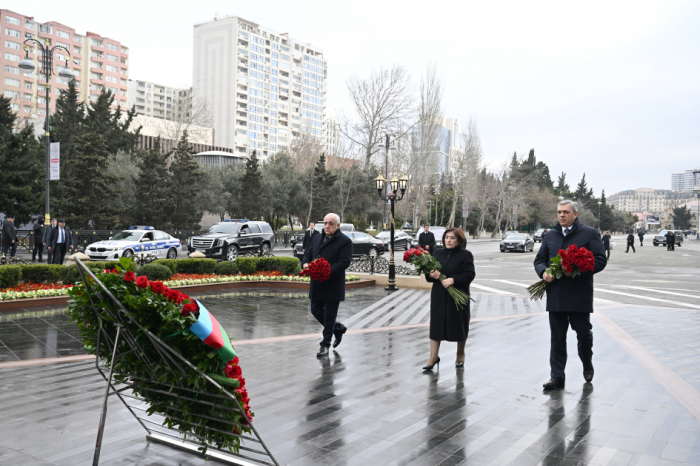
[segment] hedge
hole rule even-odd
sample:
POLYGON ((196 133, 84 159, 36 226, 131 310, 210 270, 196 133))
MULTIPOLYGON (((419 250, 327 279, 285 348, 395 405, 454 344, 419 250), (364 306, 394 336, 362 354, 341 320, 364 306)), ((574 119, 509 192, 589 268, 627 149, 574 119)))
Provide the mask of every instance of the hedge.
POLYGON ((149 281, 157 281, 166 280, 172 277, 173 273, 170 268, 160 264, 152 263, 140 267, 135 274, 138 276, 146 276, 149 281))
POLYGON ((21 275, 22 281, 36 283, 55 283, 63 280, 66 273, 66 267, 58 264, 50 265, 52 264, 37 264, 35 265, 20 265, 22 273, 21 275))
POLYGON ((21 282, 22 272, 20 266, 10 265, 0 265, 0 288, 12 287, 17 285, 21 282))
POLYGON ((164 265, 170 269, 173 273, 198 274, 209 274, 213 273, 217 264, 217 261, 213 259, 191 258, 186 259, 163 259, 152 262, 154 264, 164 265))
POLYGON ((235 262, 223 261, 217 264, 213 272, 218 275, 237 275, 241 272, 235 262))
POLYGON ((297 274, 302 270, 298 259, 291 257, 263 257, 259 258, 251 257, 237 258, 235 262, 243 275, 249 275, 253 274, 257 271, 279 271, 286 275, 293 275, 297 274))

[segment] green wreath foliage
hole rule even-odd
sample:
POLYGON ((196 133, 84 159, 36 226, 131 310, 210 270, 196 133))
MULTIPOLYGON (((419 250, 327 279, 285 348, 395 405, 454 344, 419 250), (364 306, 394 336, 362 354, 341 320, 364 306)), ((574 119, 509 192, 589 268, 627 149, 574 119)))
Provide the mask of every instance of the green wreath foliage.
MULTIPOLYGON (((149 405, 147 415, 158 413, 164 417, 164 426, 180 430, 200 445, 200 450, 205 453, 209 445, 236 453, 240 447, 239 434, 251 432, 248 421, 254 415, 249 409, 247 391, 236 357, 227 364, 221 361, 216 350, 209 346, 188 330, 197 320, 195 314, 183 315, 182 308, 193 300, 175 291, 186 298, 179 304, 168 299, 167 286, 162 294, 153 292, 163 286, 161 282, 149 282, 145 288, 138 286, 133 272, 122 272, 129 269, 131 259, 122 259, 121 264, 116 266, 115 273, 104 272, 95 275, 127 311, 128 319, 120 319, 141 348, 147 360, 155 363, 151 368, 134 353, 118 357, 113 368, 115 380, 121 383, 129 383, 155 379, 158 383, 145 383, 134 388, 133 393, 144 398, 149 405), (241 412, 236 402, 194 370, 188 369, 183 361, 175 359, 185 370, 186 376, 179 370, 169 368, 145 332, 146 329, 166 343, 201 371, 214 379, 238 399, 245 412, 241 412), (162 384, 170 385, 170 395, 162 393, 162 384)), ((109 367, 112 357, 112 352, 102 337, 98 348, 98 329, 104 328, 113 340, 116 333, 115 321, 105 309, 117 316, 120 307, 102 291, 100 287, 89 277, 89 291, 83 282, 71 288, 68 311, 71 320, 77 323, 86 351, 97 356, 109 367), (99 315, 91 302, 90 297, 96 301, 99 315)), ((133 349, 132 345, 124 338, 120 338, 117 356, 133 349)), ((147 281, 146 277, 137 277, 141 286, 147 281)))

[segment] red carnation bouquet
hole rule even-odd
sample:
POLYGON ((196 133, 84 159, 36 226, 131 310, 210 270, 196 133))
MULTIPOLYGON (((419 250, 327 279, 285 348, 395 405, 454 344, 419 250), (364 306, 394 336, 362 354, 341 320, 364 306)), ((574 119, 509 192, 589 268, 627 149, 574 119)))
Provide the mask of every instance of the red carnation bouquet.
MULTIPOLYGON (((558 279, 564 276, 574 278, 585 272, 593 271, 595 260, 592 252, 583 247, 579 249, 577 246, 572 244, 566 250, 560 249, 558 254, 555 258, 551 259, 551 265, 544 271, 558 279)), ((549 283, 543 279, 528 287, 527 289, 530 294, 531 299, 536 300, 541 299, 544 295, 549 283)))
POLYGON ((317 281, 322 282, 326 280, 330 277, 331 273, 331 268, 329 263, 323 258, 318 258, 310 263, 307 268, 302 270, 299 276, 309 276, 313 280, 317 281))
MULTIPOLYGON (((438 260, 429 254, 429 252, 419 247, 413 248, 405 252, 403 257, 404 261, 412 263, 419 274, 428 274, 434 270, 440 270, 441 266, 438 260)), ((470 296, 465 293, 460 289, 454 286, 451 286, 446 289, 455 302, 458 310, 460 310, 467 305, 470 299, 474 301, 470 296)), ((443 281, 448 278, 441 273, 439 280, 443 281)))

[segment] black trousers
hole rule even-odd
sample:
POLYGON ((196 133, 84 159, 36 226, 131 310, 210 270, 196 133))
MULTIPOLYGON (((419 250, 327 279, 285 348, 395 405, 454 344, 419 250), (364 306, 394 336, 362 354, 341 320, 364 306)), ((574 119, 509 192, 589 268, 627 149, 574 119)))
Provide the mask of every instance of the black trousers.
POLYGON ((627 247, 626 252, 628 252, 630 248, 631 247, 634 253, 635 252, 636 254, 636 251, 633 243, 627 243, 627 247))
POLYGON ((583 364, 584 370, 592 368, 592 351, 593 341, 592 326, 590 322, 590 313, 580 312, 549 312, 549 319, 551 335, 550 364, 552 378, 565 378, 565 368, 567 360, 567 344, 566 340, 569 324, 576 333, 578 340, 578 354, 583 364))
POLYGON ((16 252, 17 248, 17 243, 16 241, 13 243, 3 243, 2 246, 2 254, 7 254, 8 251, 10 251, 10 257, 15 257, 16 252))
POLYGON ((63 265, 61 264, 63 264, 66 253, 66 247, 65 243, 57 243, 55 246, 53 253, 53 264, 63 265))
POLYGON ((41 261, 43 257, 43 249, 44 247, 42 243, 34 244, 34 248, 32 252, 32 261, 36 259, 37 252, 39 257, 39 261, 41 261))
POLYGON ((47 264, 52 264, 53 254, 53 250, 49 249, 47 244, 46 248, 47 262, 47 264))
POLYGON ((643 246, 643 237, 641 237, 639 238, 640 242, 640 247, 643 246))
POLYGON ((668 242, 667 240, 667 250, 672 251, 676 250, 675 249, 675 241, 673 242, 668 242))
POLYGON ((341 332, 346 327, 341 323, 336 321, 339 306, 339 302, 311 301, 311 311, 314 316, 323 326, 323 339, 320 344, 327 347, 331 347, 331 342, 334 332, 341 332))

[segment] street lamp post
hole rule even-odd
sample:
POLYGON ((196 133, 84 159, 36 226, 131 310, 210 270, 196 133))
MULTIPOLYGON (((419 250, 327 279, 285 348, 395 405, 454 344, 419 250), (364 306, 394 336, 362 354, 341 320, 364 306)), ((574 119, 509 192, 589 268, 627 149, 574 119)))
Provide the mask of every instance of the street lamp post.
POLYGON ((598 201, 599 209, 599 231, 601 228, 601 211, 602 201, 598 201))
MULTIPOLYGON (((383 136, 384 140, 383 142, 378 143, 377 148, 385 150, 385 172, 384 176, 388 179, 388 171, 389 151, 393 152, 397 150, 397 148, 394 144, 396 138, 392 133, 385 132, 383 136)), ((383 221, 386 226, 387 221, 386 208, 386 204, 385 202, 384 207, 383 221)), ((384 195, 387 197, 389 192, 385 191, 384 195)), ((388 184, 386 184, 385 189, 388 190, 388 184)))
POLYGON ((395 173, 392 179, 388 181, 379 173, 378 177, 375 179, 376 187, 379 197, 384 201, 390 203, 390 255, 389 270, 388 285, 385 289, 388 291, 397 291, 395 276, 394 243, 394 234, 395 230, 394 221, 395 202, 402 199, 408 186, 408 178, 405 173, 398 179, 395 173), (385 189, 389 183, 391 186, 391 192, 387 195, 385 189), (400 197, 398 194, 400 190, 400 197))
POLYGON ((65 61, 65 67, 57 74, 62 78, 70 81, 74 78, 74 74, 69 68, 70 51, 65 47, 61 45, 57 45, 51 48, 49 39, 46 39, 44 44, 33 38, 24 41, 25 57, 18 65, 21 70, 31 73, 35 70, 34 62, 28 56, 30 48, 26 43, 31 42, 36 43, 38 50, 41 54, 40 61, 41 69, 38 74, 44 74, 45 80, 46 107, 45 118, 45 145, 46 175, 45 186, 45 224, 50 225, 49 200, 50 160, 50 135, 49 128, 50 106, 50 77, 54 74, 53 67, 53 57, 55 50, 62 49, 66 52, 65 61))

